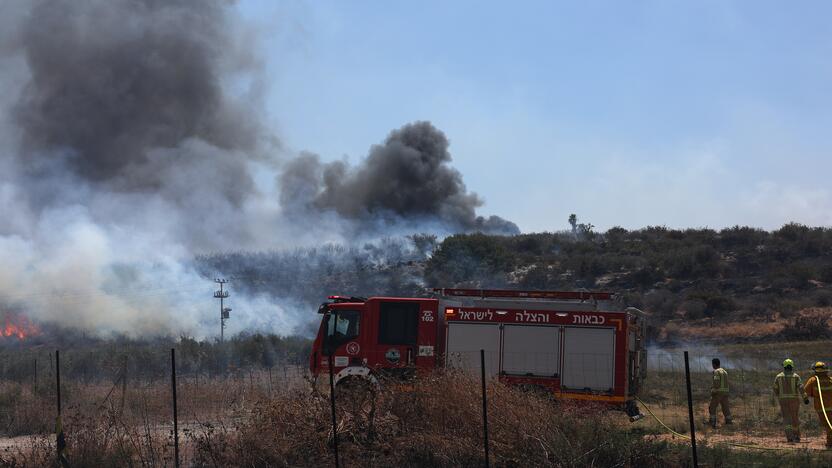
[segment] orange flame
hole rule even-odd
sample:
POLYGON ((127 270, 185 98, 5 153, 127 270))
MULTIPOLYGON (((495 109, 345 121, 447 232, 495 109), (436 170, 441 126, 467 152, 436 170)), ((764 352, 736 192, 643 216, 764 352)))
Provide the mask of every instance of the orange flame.
POLYGON ((24 316, 8 313, 5 316, 2 329, 0 329, 0 336, 5 337, 16 337, 20 340, 24 340, 29 337, 39 335, 41 330, 24 316))

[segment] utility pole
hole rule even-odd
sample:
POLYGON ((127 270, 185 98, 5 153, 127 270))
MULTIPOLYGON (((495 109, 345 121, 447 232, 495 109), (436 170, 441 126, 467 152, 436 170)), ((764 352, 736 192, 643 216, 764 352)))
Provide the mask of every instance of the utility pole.
POLYGON ((224 340, 224 336, 225 320, 229 319, 230 315, 231 308, 229 306, 228 308, 224 307, 224 299, 229 297, 229 292, 222 289, 224 284, 228 283, 228 280, 218 278, 213 281, 219 284, 220 289, 214 292, 214 297, 219 299, 220 303, 220 320, 221 328, 220 341, 223 342, 224 340))

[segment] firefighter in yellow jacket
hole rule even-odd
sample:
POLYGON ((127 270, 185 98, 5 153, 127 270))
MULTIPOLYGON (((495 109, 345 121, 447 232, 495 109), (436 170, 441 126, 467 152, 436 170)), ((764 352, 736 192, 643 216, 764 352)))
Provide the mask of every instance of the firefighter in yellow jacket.
POLYGON ((783 371, 776 376, 773 388, 775 396, 778 398, 785 427, 785 433, 788 442, 800 442, 800 437, 799 405, 801 399, 806 400, 805 392, 799 375, 794 372, 794 363, 790 358, 783 361, 783 371))
POLYGON ((711 400, 709 406, 710 424, 713 428, 717 428, 717 409, 721 406, 726 425, 732 424, 732 417, 730 412, 729 399, 729 394, 728 375, 726 371, 720 367, 720 361, 717 357, 712 360, 713 372, 713 379, 711 391, 711 400))
MULTIPOLYGON (((832 448, 832 427, 829 426, 832 421, 832 381, 827 372, 827 366, 822 362, 817 362, 813 367, 814 375, 808 379, 804 387, 805 393, 813 398, 814 406, 818 416, 820 426, 826 430, 826 448, 832 448)), ((808 404, 808 399, 804 399, 804 403, 808 404)))

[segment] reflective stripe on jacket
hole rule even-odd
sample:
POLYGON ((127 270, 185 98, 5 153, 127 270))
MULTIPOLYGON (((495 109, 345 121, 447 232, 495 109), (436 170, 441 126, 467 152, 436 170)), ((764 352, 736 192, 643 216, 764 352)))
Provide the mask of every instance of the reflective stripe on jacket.
POLYGON ((774 393, 781 399, 796 399, 805 393, 799 376, 797 373, 791 372, 787 374, 785 372, 781 372, 776 376, 774 384, 774 393))
POLYGON ((729 389, 728 382, 728 375, 726 371, 722 368, 718 368, 713 371, 713 380, 712 393, 728 393, 729 389))

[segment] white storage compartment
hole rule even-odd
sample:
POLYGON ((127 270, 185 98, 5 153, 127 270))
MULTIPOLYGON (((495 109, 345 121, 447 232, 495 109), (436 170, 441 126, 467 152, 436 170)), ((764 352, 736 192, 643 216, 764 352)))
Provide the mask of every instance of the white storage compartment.
POLYGON ((506 324, 503 329, 503 371, 508 375, 555 377, 559 372, 559 358, 560 340, 559 327, 548 326, 512 325, 506 324))
POLYGON ((498 374, 499 364, 500 330, 498 324, 491 324, 451 322, 448 326, 446 361, 447 367, 460 368, 479 375, 480 371, 480 350, 485 349, 486 374, 492 376, 498 374))
POLYGON ((580 390, 609 391, 613 388, 614 376, 614 362, 615 330, 607 328, 588 328, 566 327, 564 331, 564 354, 561 386, 565 389, 580 390))

